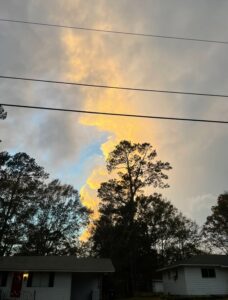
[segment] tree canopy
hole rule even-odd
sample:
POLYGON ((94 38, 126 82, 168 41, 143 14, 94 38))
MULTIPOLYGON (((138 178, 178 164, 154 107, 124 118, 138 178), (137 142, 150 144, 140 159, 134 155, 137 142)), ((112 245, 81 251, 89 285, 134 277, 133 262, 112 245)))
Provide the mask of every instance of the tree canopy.
POLYGON ((89 212, 86 208, 82 206, 78 192, 72 186, 61 184, 59 180, 48 181, 49 175, 35 161, 35 160, 25 153, 19 153, 12 155, 4 151, 0 155, 0 243, 0 255, 22 254, 27 255, 58 255, 76 253, 78 236, 82 227, 87 224, 89 212))
POLYGON ((87 224, 88 210, 81 205, 78 191, 69 185, 63 185, 57 180, 56 180, 44 185, 40 192, 36 208, 37 210, 32 219, 28 225, 28 231, 26 235, 26 240, 22 245, 21 252, 22 254, 41 255, 53 255, 76 254, 78 250, 78 238, 80 233, 80 229, 84 227, 87 224))
POLYGON ((133 223, 136 210, 137 197, 144 194, 144 189, 148 186, 152 187, 167 188, 168 184, 165 182, 168 178, 166 171, 170 170, 172 166, 167 162, 161 162, 160 160, 156 160, 157 153, 150 144, 146 143, 140 144, 133 144, 128 141, 121 141, 109 155, 107 161, 107 168, 110 173, 116 171, 116 177, 106 182, 102 183, 98 191, 98 196, 101 201, 100 210, 101 215, 104 214, 107 209, 112 210, 113 214, 112 215, 113 218, 122 218, 123 222, 133 223))
POLYGON ((0 255, 10 254, 14 251, 22 237, 27 223, 31 218, 35 212, 36 208, 37 195, 42 187, 43 181, 48 177, 43 168, 37 165, 34 159, 30 158, 26 153, 19 153, 12 155, 6 152, 2 152, 0 155, 0 182, 1 180, 0 189, 0 221, 1 219, 0 228, 0 255))
POLYGON ((183 216, 171 203, 163 199, 159 193, 153 193, 147 196, 145 192, 154 189, 163 189, 168 187, 167 181, 168 177, 167 173, 171 168, 170 164, 156 159, 157 155, 156 151, 150 144, 146 143, 140 144, 127 141, 121 141, 109 155, 107 159, 107 170, 113 174, 113 178, 101 184, 98 190, 98 196, 100 200, 99 213, 100 211, 100 219, 96 222, 92 232, 93 250, 98 256, 105 257, 111 257, 114 262, 118 279, 123 281, 128 292, 131 294, 142 285, 146 285, 151 279, 157 267, 172 261, 178 258, 183 258, 197 251, 197 246, 199 243, 197 225, 183 216))
POLYGON ((7 116, 7 112, 5 112, 4 107, 3 109, 2 105, 0 105, 0 119, 4 120, 7 116))
POLYGON ((217 205, 213 206, 212 207, 212 215, 208 216, 205 224, 203 228, 203 233, 206 240, 212 248, 213 251, 213 247, 214 248, 222 253, 228 255, 228 193, 224 193, 219 196, 217 201, 217 205))
MULTIPOLYGON (((0 120, 4 120, 7 116, 7 112, 5 112, 4 107, 3 109, 2 105, 0 105, 0 120)), ((1 143, 1 139, 0 141, 1 143)))

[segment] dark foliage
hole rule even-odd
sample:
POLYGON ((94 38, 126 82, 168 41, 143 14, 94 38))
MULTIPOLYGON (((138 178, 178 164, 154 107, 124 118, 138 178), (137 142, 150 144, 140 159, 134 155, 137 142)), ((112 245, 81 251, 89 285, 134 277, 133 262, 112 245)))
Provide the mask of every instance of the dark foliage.
POLYGON ((4 120, 7 116, 7 112, 5 112, 3 107, 0 105, 0 119, 4 120))
MULTIPOLYGON (((3 107, 0 105, 0 120, 2 120, 6 119, 7 115, 7 112, 5 112, 3 107)), ((1 143, 1 139, 0 141, 1 143)))
POLYGON ((127 141, 122 141, 110 154, 107 161, 107 170, 114 173, 113 179, 101 184, 98 194, 100 201, 100 219, 96 222, 92 233, 93 249, 98 256, 112 258, 116 268, 116 278, 115 282, 118 286, 119 290, 125 291, 129 294, 133 294, 134 291, 141 289, 145 290, 156 270, 159 266, 190 255, 197 251, 197 246, 199 242, 197 225, 183 216, 172 206, 170 202, 163 200, 160 194, 154 194, 150 196, 144 196, 145 187, 164 188, 168 187, 166 171, 171 169, 169 163, 155 160, 157 155, 155 151, 150 144, 133 144, 127 141))
POLYGON ((88 212, 81 204, 78 192, 68 185, 63 185, 57 180, 47 183, 48 175, 43 168, 38 165, 33 158, 29 157, 26 153, 19 153, 12 155, 3 151, 0 155, 0 255, 25 254, 23 255, 71 254, 76 253, 77 247, 77 238, 81 227, 86 225, 88 218, 88 212))
POLYGON ((27 225, 33 216, 36 210, 37 195, 42 187, 43 181, 47 178, 47 174, 45 173, 43 168, 37 165, 34 159, 30 158, 26 153, 18 153, 12 156, 6 152, 2 152, 0 155, 0 219, 0 255, 8 255, 14 252, 21 241, 27 225))
POLYGON ((224 254, 228 255, 228 193, 223 193, 225 194, 221 194, 218 198, 217 205, 213 206, 211 210, 212 210, 212 214, 211 215, 207 217, 207 220, 203 228, 203 234, 206 240, 213 250, 214 248, 224 254))
POLYGON ((42 191, 40 191, 39 197, 37 203, 36 212, 27 227, 26 239, 20 250, 20 254, 39 255, 66 255, 70 254, 75 255, 78 251, 78 236, 81 228, 86 225, 87 221, 88 212, 86 208, 82 207, 78 193, 71 185, 63 185, 57 180, 55 180, 45 185, 44 184, 42 191))

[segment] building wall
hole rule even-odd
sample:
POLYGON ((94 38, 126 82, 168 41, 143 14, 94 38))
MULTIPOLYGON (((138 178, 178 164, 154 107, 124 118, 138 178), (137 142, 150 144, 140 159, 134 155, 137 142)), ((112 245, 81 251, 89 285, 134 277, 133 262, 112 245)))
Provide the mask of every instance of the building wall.
POLYGON ((176 295, 187 295, 186 282, 185 273, 185 269, 183 268, 176 268, 178 269, 165 270, 167 271, 163 272, 163 280, 164 292, 165 294, 176 295))
POLYGON ((152 280, 152 289, 153 293, 163 293, 164 291, 163 281, 161 280, 152 280))
POLYGON ((216 268, 215 270, 216 274, 216 278, 202 278, 201 269, 202 268, 196 267, 187 267, 189 268, 185 268, 185 272, 187 287, 187 291, 188 295, 228 295, 228 269, 216 268))
POLYGON ((95 300, 99 300, 100 298, 101 277, 101 275, 97 274, 84 274, 82 273, 78 274, 76 273, 72 275, 71 300, 89 300, 87 299, 95 300))
POLYGON ((0 292, 1 298, 0 298, 1 300, 7 297, 9 297, 11 288, 12 278, 12 273, 10 273, 8 274, 7 283, 5 287, 0 287, 1 294, 0 292))
MULTIPOLYGON (((27 282, 25 281, 22 283, 21 296, 18 300, 70 300, 71 296, 71 277, 72 279, 71 273, 55 273, 54 287, 41 287, 37 286, 31 287, 27 287, 27 282)), ((7 281, 7 287, 0 287, 0 290, 2 290, 3 299, 8 297, 9 299, 10 297, 11 288, 13 273, 9 273, 7 281)), ((37 285, 38 283, 37 277, 46 280, 47 273, 43 273, 43 278, 38 273, 34 273, 34 284, 37 285)))
POLYGON ((200 295, 204 296, 217 295, 228 295, 228 269, 216 268, 215 270, 216 274, 216 278, 203 278, 201 272, 201 267, 183 267, 178 269, 178 277, 175 281, 175 273, 176 269, 168 271, 163 272, 163 277, 164 293, 174 295, 186 295, 191 296, 200 295), (170 276, 168 276, 168 272, 170 272, 170 276))

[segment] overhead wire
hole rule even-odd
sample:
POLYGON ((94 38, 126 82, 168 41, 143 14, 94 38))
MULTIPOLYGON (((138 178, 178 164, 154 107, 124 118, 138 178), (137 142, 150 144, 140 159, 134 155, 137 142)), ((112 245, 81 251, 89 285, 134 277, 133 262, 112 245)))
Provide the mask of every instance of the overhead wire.
MULTIPOLYGON (((57 84, 80 86, 96 88, 101 88, 121 90, 158 93, 175 94, 195 96, 204 96, 211 97, 228 98, 228 94, 204 93, 181 91, 165 90, 155 89, 139 88, 120 86, 116 86, 96 84, 62 81, 51 80, 32 78, 0 75, 0 79, 6 79, 28 81, 57 84)), ((135 114, 94 111, 61 108, 38 106, 21 105, 17 104, 2 103, 0 105, 5 106, 11 107, 33 109, 46 110, 78 113, 98 115, 115 116, 121 117, 140 118, 152 119, 169 120, 175 121, 196 122, 207 123, 228 124, 228 121, 205 119, 186 118, 174 117, 169 117, 146 115, 135 114)), ((72 29, 116 34, 121 34, 128 35, 149 37, 169 39, 192 41, 222 44, 228 44, 228 41, 211 40, 185 37, 150 34, 119 31, 92 28, 72 26, 63 25, 46 23, 25 21, 20 20, 6 19, 0 18, 0 22, 6 22, 27 24, 52 27, 72 29)))
POLYGON ((82 110, 75 109, 61 108, 38 106, 24 105, 14 104, 4 103, 0 103, 0 105, 7 107, 23 108, 28 109, 46 110, 51 111, 69 112, 76 113, 95 115, 100 115, 118 117, 140 118, 147 119, 155 119, 162 120, 179 121, 190 122, 211 123, 224 124, 228 124, 228 121, 204 119, 187 118, 175 117, 156 116, 148 115, 134 114, 122 113, 104 112, 100 111, 82 110))
POLYGON ((73 26, 57 24, 38 22, 19 20, 12 19, 0 18, 0 22, 16 23, 32 25, 41 26, 70 29, 94 32, 106 33, 110 34, 123 35, 135 36, 152 38, 167 39, 178 40, 189 41, 206 43, 223 44, 228 44, 228 41, 218 40, 208 39, 189 37, 177 36, 165 35, 155 34, 145 33, 141 33, 122 31, 112 30, 93 28, 77 26, 73 26))
POLYGON ((36 82, 45 83, 58 84, 65 85, 80 86, 92 88, 100 88, 107 89, 124 90, 128 91, 145 92, 157 93, 174 94, 180 95, 199 96, 213 97, 224 98, 228 98, 228 94, 206 93, 193 92, 185 91, 163 90, 157 89, 138 88, 122 86, 118 86, 106 85, 98 84, 82 83, 78 82, 60 81, 54 80, 40 79, 27 77, 9 76, 4 75, 0 75, 0 79, 16 80, 25 81, 36 82))

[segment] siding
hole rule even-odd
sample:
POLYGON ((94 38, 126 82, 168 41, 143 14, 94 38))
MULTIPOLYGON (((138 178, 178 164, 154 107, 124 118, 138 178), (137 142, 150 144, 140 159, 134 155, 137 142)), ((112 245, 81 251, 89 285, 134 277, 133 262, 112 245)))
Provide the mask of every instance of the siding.
POLYGON ((163 276, 164 292, 165 294, 176 295, 187 295, 186 283, 185 274, 185 269, 183 268, 177 268, 179 269, 175 269, 168 271, 163 272, 163 276), (178 270, 178 278, 175 280, 174 278, 176 270, 178 270), (168 272, 170 272, 170 277, 169 279, 168 272))
POLYGON ((189 268, 185 268, 185 272, 187 287, 187 291, 188 295, 228 295, 228 269, 216 268, 215 270, 216 274, 216 278, 202 278, 201 272, 201 268, 197 267, 187 267, 189 268))
POLYGON ((78 300, 78 299, 83 300, 92 299, 90 298, 91 296, 93 300, 99 300, 100 298, 100 283, 101 277, 100 275, 92 274, 84 274, 75 273, 72 277, 71 298, 71 300, 78 300))
POLYGON ((153 293, 163 293, 164 291, 163 281, 161 280, 153 280, 152 283, 152 289, 153 293))
POLYGON ((8 273, 8 275, 6 287, 0 287, 1 292, 1 296, 3 299, 9 296, 11 288, 12 277, 12 273, 8 273))
MULTIPOLYGON (((100 300, 101 274, 94 274, 74 273, 72 276, 72 273, 55 273, 54 287, 47 287, 48 283, 48 273, 45 272, 41 273, 34 272, 33 277, 33 287, 27 287, 27 281, 22 281, 21 297, 17 300, 83 300, 88 300, 91 295, 93 300, 100 300), (43 285, 42 287, 39 285, 43 285)), ((11 287, 12 283, 13 274, 11 271, 8 275, 7 283, 7 287, 0 287, 3 299, 10 298, 11 287)))
MULTIPOLYGON (((27 283, 26 281, 22 283, 21 297, 17 299, 30 300, 34 300, 34 295, 36 300, 70 300, 71 288, 71 273, 55 273, 55 276, 54 287, 27 287, 27 283)), ((0 291, 1 289, 4 296, 5 297, 9 297, 10 295, 12 279, 12 273, 10 273, 8 277, 7 284, 7 286, 3 288, 1 286, 0 291)), ((45 278, 45 274, 44 272, 44 276, 45 278)))

